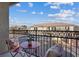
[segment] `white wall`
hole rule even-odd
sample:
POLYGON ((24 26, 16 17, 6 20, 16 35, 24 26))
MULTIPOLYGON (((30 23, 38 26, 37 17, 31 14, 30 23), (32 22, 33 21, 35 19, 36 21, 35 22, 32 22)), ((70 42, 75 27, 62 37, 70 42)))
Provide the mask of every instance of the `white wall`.
MULTIPOLYGON (((69 29, 70 31, 79 30, 79 27, 69 26, 69 29)), ((40 30, 48 30, 48 27, 37 27, 39 31, 40 30)), ((30 30, 34 30, 34 27, 31 27, 30 30)), ((66 30, 65 28, 64 30, 66 30)), ((51 29, 51 28, 50 27, 50 29, 51 29)))
POLYGON ((45 27, 38 27, 38 30, 47 30, 47 28, 45 27))
POLYGON ((32 28, 29 28, 29 30, 34 30, 34 27, 30 27, 32 28))
POLYGON ((79 31, 79 26, 75 26, 74 29, 75 31, 79 31))
POLYGON ((74 26, 70 26, 69 29, 70 31, 74 31, 74 26))

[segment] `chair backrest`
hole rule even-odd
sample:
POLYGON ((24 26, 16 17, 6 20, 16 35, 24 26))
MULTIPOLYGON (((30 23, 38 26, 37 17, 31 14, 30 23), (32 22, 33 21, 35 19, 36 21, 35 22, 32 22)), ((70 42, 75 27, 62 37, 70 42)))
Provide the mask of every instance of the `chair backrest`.
POLYGON ((13 42, 10 40, 6 40, 7 48, 8 46, 8 51, 10 52, 13 47, 14 42, 13 42))
POLYGON ((18 46, 19 46, 18 42, 15 46, 15 42, 10 41, 12 40, 6 40, 6 43, 9 51, 16 48, 18 46))
POLYGON ((59 45, 55 45, 53 46, 47 50, 47 51, 45 56, 48 57, 61 57, 63 52, 64 52, 64 49, 59 45))

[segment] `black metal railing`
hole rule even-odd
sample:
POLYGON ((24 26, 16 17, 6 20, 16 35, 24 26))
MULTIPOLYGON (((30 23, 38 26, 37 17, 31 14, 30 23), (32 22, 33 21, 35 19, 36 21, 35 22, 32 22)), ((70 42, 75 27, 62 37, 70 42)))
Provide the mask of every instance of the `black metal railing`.
POLYGON ((59 31, 45 30, 11 30, 10 33, 11 34, 15 35, 16 33, 17 35, 20 34, 28 36, 32 36, 33 40, 34 41, 39 42, 41 45, 37 48, 35 49, 37 50, 29 50, 25 51, 29 53, 30 52, 32 53, 30 54, 37 56, 42 57, 40 56, 44 57, 47 50, 52 46, 53 46, 53 42, 56 42, 57 44, 61 44, 62 48, 63 46, 64 51, 65 51, 63 55, 66 56, 70 56, 68 57, 75 56, 75 57, 79 56, 79 31, 59 31))

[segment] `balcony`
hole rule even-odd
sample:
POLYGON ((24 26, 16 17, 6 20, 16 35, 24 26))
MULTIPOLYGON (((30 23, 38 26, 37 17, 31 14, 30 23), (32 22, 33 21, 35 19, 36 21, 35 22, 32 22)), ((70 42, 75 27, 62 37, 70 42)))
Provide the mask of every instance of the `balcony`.
MULTIPOLYGON (((31 38, 29 39, 32 39, 28 41, 32 41, 33 45, 35 41, 36 42, 37 42, 36 46, 39 42, 39 46, 34 49, 29 49, 31 48, 25 49, 23 49, 23 52, 26 54, 25 57, 28 57, 29 53, 31 55, 30 58, 31 56, 38 57, 45 57, 46 53, 50 47, 51 48, 53 45, 53 43, 60 45, 63 49, 64 51, 63 55, 60 57, 79 57, 79 31, 53 31, 49 30, 51 31, 47 30, 10 30, 10 36, 11 38, 9 39, 16 40, 17 40, 19 43, 21 39, 22 43, 24 39, 27 39, 23 42, 27 41, 26 42, 29 40, 27 40, 30 36, 31 38), (12 39, 12 37, 14 38, 16 39, 12 39)), ((17 54, 16 56, 14 57, 17 57, 17 54)), ((18 55, 18 56, 22 56, 20 55, 18 55)), ((9 52, 7 53, 10 54, 9 52)), ((8 55, 10 56, 12 55, 8 55)), ((19 44, 20 46, 20 43, 19 44)))

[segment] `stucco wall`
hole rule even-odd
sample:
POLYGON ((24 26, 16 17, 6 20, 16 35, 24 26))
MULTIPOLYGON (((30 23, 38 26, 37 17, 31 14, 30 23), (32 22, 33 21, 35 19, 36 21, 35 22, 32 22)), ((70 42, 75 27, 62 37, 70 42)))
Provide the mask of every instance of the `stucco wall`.
POLYGON ((70 31, 74 31, 74 26, 70 26, 69 29, 70 31))
POLYGON ((8 50, 6 44, 5 40, 9 39, 8 38, 8 25, 9 27, 8 23, 9 25, 8 20, 9 22, 8 16, 9 18, 8 13, 8 3, 1 3, 0 1, 0 53, 4 52, 8 50))
POLYGON ((47 30, 47 28, 45 27, 38 27, 38 30, 47 30))
POLYGON ((75 26, 74 29, 75 31, 79 31, 79 26, 75 26))

